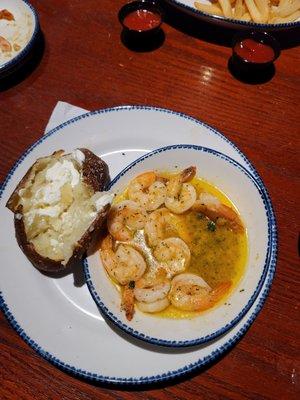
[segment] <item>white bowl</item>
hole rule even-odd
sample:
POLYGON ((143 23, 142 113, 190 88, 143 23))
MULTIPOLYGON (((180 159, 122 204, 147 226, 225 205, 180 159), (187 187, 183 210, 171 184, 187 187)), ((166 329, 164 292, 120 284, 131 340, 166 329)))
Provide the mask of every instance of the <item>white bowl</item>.
MULTIPOLYGON (((181 11, 193 16, 197 18, 200 22, 202 21, 224 28, 234 29, 239 30, 246 29, 270 31, 275 31, 291 29, 295 29, 299 28, 300 24, 300 19, 292 22, 280 23, 258 23, 250 21, 246 21, 209 14, 205 12, 200 11, 196 8, 194 4, 195 0, 165 0, 165 1, 181 11)), ((205 4, 212 4, 207 0, 196 0, 199 2, 205 4)))
POLYGON ((4 76, 18 66, 30 52, 38 36, 40 30, 38 17, 36 12, 32 5, 27 2, 27 0, 0 0, 0 10, 6 9, 14 15, 15 21, 0 20, 0 26, 1 36, 9 40, 12 37, 16 35, 16 29, 18 29, 18 34, 21 46, 21 50, 17 52, 13 52, 11 57, 6 59, 3 53, 0 54, 0 77, 4 76))
POLYGON ((133 177, 148 170, 171 170, 175 168, 182 169, 194 164, 200 177, 215 185, 228 196, 238 209, 247 229, 249 254, 244 276, 226 301, 210 311, 191 319, 175 319, 159 318, 136 310, 133 320, 128 322, 123 312, 120 311, 120 295, 115 286, 111 283, 105 270, 101 263, 98 252, 89 256, 85 262, 85 270, 86 280, 90 291, 96 303, 102 312, 120 328, 135 337, 148 342, 164 346, 181 347, 202 344, 223 334, 230 329, 242 318, 252 305, 260 291, 266 276, 269 267, 276 262, 276 223, 270 199, 264 186, 258 175, 252 175, 242 166, 230 158, 214 150, 194 145, 174 145, 155 150, 138 159, 122 171, 112 182, 110 188, 117 193, 123 191, 133 177))

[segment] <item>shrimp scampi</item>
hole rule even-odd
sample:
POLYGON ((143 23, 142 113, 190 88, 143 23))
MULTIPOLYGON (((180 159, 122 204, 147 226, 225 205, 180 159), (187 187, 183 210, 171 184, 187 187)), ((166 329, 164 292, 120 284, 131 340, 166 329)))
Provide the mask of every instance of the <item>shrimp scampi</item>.
MULTIPOLYGON (((108 235, 101 241, 100 252, 102 264, 113 283, 117 286, 121 301, 121 309, 128 321, 132 320, 136 312, 155 313, 164 318, 191 318, 205 311, 221 304, 221 300, 228 295, 240 280, 247 261, 247 232, 235 207, 226 196, 211 183, 196 177, 196 167, 191 166, 179 172, 150 171, 140 174, 130 181, 128 187, 116 197, 115 201, 108 214, 107 221, 108 235)), ((133 324, 143 318, 140 313, 133 324)))
POLYGON ((109 232, 116 240, 123 241, 130 241, 133 237, 135 231, 143 228, 145 224, 147 216, 145 212, 138 204, 130 200, 126 200, 114 206, 111 209, 108 216, 107 224, 109 232))
POLYGON ((226 282, 219 284, 216 288, 212 289, 200 276, 190 273, 183 273, 174 277, 171 283, 171 289, 169 295, 169 299, 172 305, 173 305, 179 309, 186 311, 204 311, 214 306, 229 290, 231 286, 231 282, 226 282))
POLYGON ((101 243, 101 253, 100 253, 103 264, 110 277, 122 285, 125 285, 132 281, 136 281, 140 279, 143 275, 146 270, 147 266, 145 261, 141 253, 130 245, 122 244, 117 245, 115 252, 113 245, 113 240, 112 236, 108 235, 101 243))
POLYGON ((161 208, 154 211, 148 216, 145 226, 145 234, 148 242, 150 246, 155 246, 159 241, 163 240, 166 236, 167 231, 169 224, 170 226, 171 218, 170 211, 166 208, 161 208))
POLYGON ((168 307, 170 303, 167 297, 171 286, 170 281, 167 277, 166 271, 162 268, 158 268, 155 274, 147 272, 138 282, 137 280, 134 291, 134 295, 137 301, 137 306, 140 310, 144 312, 153 313, 161 311, 168 307))
POLYGON ((190 260, 191 255, 190 250, 186 243, 181 239, 177 237, 170 237, 159 242, 154 249, 153 254, 156 259, 161 266, 165 269, 169 277, 173 276, 184 271, 188 267, 190 260))
POLYGON ((141 206, 147 211, 151 211, 155 210, 163 204, 166 198, 166 187, 164 183, 157 179, 156 174, 152 171, 141 174, 133 179, 130 183, 128 189, 128 196, 130 200, 137 202, 141 206))
POLYGON ((194 177, 196 173, 196 167, 190 167, 175 175, 170 178, 167 184, 167 196, 165 201, 165 205, 168 209, 177 214, 181 214, 185 212, 191 208, 195 202, 197 195, 196 190, 193 185, 187 182, 191 181, 194 177))

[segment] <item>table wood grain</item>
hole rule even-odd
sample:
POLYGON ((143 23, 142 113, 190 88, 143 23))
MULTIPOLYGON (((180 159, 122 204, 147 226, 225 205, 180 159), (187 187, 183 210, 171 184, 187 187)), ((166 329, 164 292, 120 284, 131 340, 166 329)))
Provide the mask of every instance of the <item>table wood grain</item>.
POLYGON ((227 68, 233 31, 218 28, 202 23, 175 11, 170 7, 166 7, 166 22, 163 26, 165 40, 162 46, 151 52, 132 52, 121 43, 117 13, 124 1, 94 0, 31 0, 38 12, 44 36, 44 48, 40 42, 33 59, 17 74, 0 82, 0 182, 4 179, 13 164, 27 147, 40 137, 57 101, 62 100, 90 110, 128 104, 153 105, 183 112, 202 120, 218 129, 237 145, 254 164, 267 186, 275 208, 279 233, 279 250, 276 276, 269 296, 261 312, 245 336, 229 353, 211 367, 179 381, 133 390, 91 384, 73 377, 57 369, 38 356, 17 334, 0 313, 0 399, 40 399, 123 399, 293 399, 300 398, 299 258, 297 251, 300 214, 299 154, 300 144, 299 109, 300 95, 299 29, 276 35, 284 48, 276 64, 276 72, 271 80, 260 84, 243 83, 233 77, 227 68))

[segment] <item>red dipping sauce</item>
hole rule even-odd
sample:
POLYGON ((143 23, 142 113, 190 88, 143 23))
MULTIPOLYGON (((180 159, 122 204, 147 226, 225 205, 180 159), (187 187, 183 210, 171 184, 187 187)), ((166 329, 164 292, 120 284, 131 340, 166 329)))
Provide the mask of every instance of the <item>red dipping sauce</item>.
POLYGON ((260 42, 258 42, 252 39, 244 39, 239 42, 234 46, 234 50, 237 55, 243 59, 249 62, 256 63, 265 63, 273 61, 275 55, 274 51, 271 46, 265 44, 260 42))
POLYGON ((140 9, 131 12, 124 18, 123 23, 127 28, 131 30, 142 31, 146 31, 154 28, 160 25, 161 21, 161 16, 158 14, 154 12, 147 10, 140 9))

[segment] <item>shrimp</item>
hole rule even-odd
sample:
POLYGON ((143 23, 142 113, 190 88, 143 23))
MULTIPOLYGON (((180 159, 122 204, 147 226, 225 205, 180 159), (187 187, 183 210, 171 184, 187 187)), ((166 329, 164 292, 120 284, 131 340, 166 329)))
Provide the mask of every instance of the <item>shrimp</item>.
POLYGON ((195 175, 196 171, 196 167, 192 166, 182 171, 182 172, 171 177, 167 184, 167 196, 165 200, 165 206, 173 212, 177 214, 181 214, 185 212, 190 209, 196 200, 197 196, 196 190, 192 184, 188 183, 195 175))
POLYGON ((160 241, 154 249, 153 254, 156 259, 162 268, 163 267, 166 271, 168 276, 171 277, 184 271, 188 266, 190 261, 191 255, 189 248, 183 240, 177 237, 171 237, 160 241))
POLYGON ((5 37, 0 36, 0 50, 3 52, 10 52, 12 51, 12 47, 9 41, 4 38, 5 37))
POLYGON ((101 243, 100 252, 101 259, 106 270, 111 277, 112 278, 122 285, 126 285, 131 281, 136 281, 140 279, 143 275, 146 270, 147 265, 143 257, 140 252, 131 246, 126 244, 119 244, 114 252, 113 243, 113 239, 111 235, 107 235, 101 243))
POLYGON ((143 276, 140 280, 136 282, 134 291, 134 295, 136 299, 140 302, 148 303, 152 303, 162 299, 166 297, 170 290, 171 284, 170 286, 170 281, 167 277, 166 271, 161 268, 156 271, 154 275, 149 273, 143 276))
POLYGON ((140 311, 150 313, 155 313, 163 310, 168 307, 170 303, 167 297, 163 297, 165 298, 158 300, 154 302, 149 303, 141 302, 137 302, 136 304, 140 311))
POLYGON ((154 246, 160 241, 166 237, 166 232, 170 223, 170 211, 166 208, 160 208, 160 209, 153 211, 149 216, 145 225, 144 231, 148 242, 150 246, 154 246))
POLYGON ((192 208, 193 211, 201 212, 210 219, 220 225, 227 223, 233 231, 239 231, 243 232, 244 228, 239 216, 234 210, 226 205, 222 204, 218 198, 206 192, 201 192, 199 197, 194 204, 192 208))
POLYGON ((166 196, 166 187, 164 183, 158 180, 156 174, 152 171, 141 174, 133 179, 130 183, 128 189, 128 195, 129 199, 136 202, 142 206, 146 211, 151 211, 155 210, 163 204, 165 200, 166 196))
POLYGON ((145 225, 144 230, 149 246, 153 247, 160 241, 168 237, 172 236, 177 235, 186 242, 189 242, 191 239, 191 234, 187 228, 186 224, 182 222, 181 216, 172 213, 166 208, 160 208, 160 209, 153 211, 148 217, 147 221, 145 225))
POLYGON ((109 232, 116 240, 123 241, 130 241, 133 237, 135 231, 143 228, 145 224, 147 216, 137 203, 129 200, 126 200, 112 207, 108 215, 107 224, 109 232))
POLYGON ((189 273, 183 273, 174 277, 171 283, 171 289, 169 295, 169 299, 172 305, 184 311, 203 311, 208 309, 215 305, 228 291, 231 286, 231 282, 225 282, 220 284, 213 290, 202 278, 197 275, 189 273))

